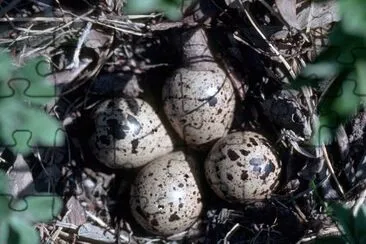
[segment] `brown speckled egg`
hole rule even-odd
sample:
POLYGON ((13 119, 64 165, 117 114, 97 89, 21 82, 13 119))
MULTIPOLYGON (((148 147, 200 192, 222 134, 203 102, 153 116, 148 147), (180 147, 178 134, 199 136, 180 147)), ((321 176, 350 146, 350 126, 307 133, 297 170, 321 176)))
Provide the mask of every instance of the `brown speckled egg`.
POLYGON ((205 161, 205 173, 208 183, 216 194, 221 198, 229 202, 244 203, 248 201, 266 199, 278 185, 281 168, 281 162, 277 159, 276 154, 269 142, 265 137, 257 133, 248 131, 232 133, 216 142, 205 161))
POLYGON ((226 75, 218 66, 210 70, 198 70, 186 68, 180 68, 168 79, 164 85, 162 94, 164 105, 164 110, 173 127, 182 139, 190 146, 194 148, 198 148, 211 143, 227 134, 232 122, 235 105, 235 97, 233 88, 230 80, 226 75))
POLYGON ((131 99, 127 100, 123 98, 108 100, 99 105, 93 114, 95 125, 95 133, 91 136, 90 145, 94 154, 99 161, 112 168, 134 168, 142 166, 150 161, 173 151, 173 143, 164 126, 155 111, 148 103, 141 99, 131 99))
POLYGON ((148 231, 158 235, 166 236, 182 232, 191 226, 198 218, 202 209, 201 195, 197 178, 196 163, 193 159, 182 152, 178 151, 169 154, 155 160, 148 164, 140 171, 131 188, 131 193, 130 204, 133 215, 137 222, 148 231))

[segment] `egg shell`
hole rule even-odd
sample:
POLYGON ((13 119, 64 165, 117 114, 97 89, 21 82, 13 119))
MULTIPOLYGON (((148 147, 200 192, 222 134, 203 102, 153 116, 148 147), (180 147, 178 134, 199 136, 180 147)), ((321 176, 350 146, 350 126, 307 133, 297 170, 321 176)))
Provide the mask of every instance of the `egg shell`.
POLYGON ((180 137, 186 142, 188 146, 195 148, 203 147, 226 135, 232 124, 235 105, 235 97, 233 88, 230 80, 223 71, 218 67, 211 70, 194 70, 187 68, 180 68, 164 83, 162 95, 164 104, 164 110, 172 126, 180 137))
POLYGON ((213 191, 221 198, 229 202, 242 203, 264 199, 268 197, 278 185, 281 168, 281 164, 277 157, 275 152, 267 139, 263 136, 255 132, 248 131, 232 133, 216 142, 206 158, 204 167, 207 180, 213 191))
POLYGON ((187 229, 198 219, 202 209, 202 202, 196 167, 196 163, 194 159, 181 151, 177 151, 166 155, 151 162, 142 169, 137 176, 131 188, 131 193, 130 204, 132 213, 137 222, 148 231, 155 234, 165 236, 179 233, 187 229))
POLYGON ((146 102, 140 98, 126 100, 122 98, 104 101, 95 111, 93 116, 95 123, 95 132, 90 139, 90 143, 93 153, 99 161, 112 168, 134 168, 142 166, 150 161, 173 151, 173 142, 166 129, 154 109, 146 102))

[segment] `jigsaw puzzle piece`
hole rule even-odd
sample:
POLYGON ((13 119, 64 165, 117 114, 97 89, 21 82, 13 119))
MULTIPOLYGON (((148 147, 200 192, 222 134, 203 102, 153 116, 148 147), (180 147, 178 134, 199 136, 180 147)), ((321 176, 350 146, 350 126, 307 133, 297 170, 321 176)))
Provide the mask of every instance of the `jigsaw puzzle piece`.
MULTIPOLYGON (((0 145, 5 147, 12 148, 17 147, 19 151, 24 151, 28 148, 34 148, 43 147, 40 145, 40 141, 35 140, 33 137, 33 132, 29 130, 23 129, 18 129, 13 131, 10 135, 11 136, 6 136, 8 135, 7 133, 3 134, 4 138, 7 138, 0 145)), ((48 140, 49 144, 54 147, 58 147, 62 146, 63 141, 66 136, 66 133, 63 128, 57 128, 54 135, 51 134, 50 138, 48 140)))
POLYGON ((329 44, 324 46, 324 50, 317 59, 317 61, 321 61, 337 63, 339 66, 348 67, 354 65, 356 59, 361 55, 365 55, 365 46, 362 38, 349 34, 344 31, 342 26, 338 24, 333 29, 329 37, 329 44))
POLYGON ((3 208, 5 207, 0 208, 0 216, 7 216, 7 214, 9 210, 18 211, 23 211, 27 209, 27 205, 26 201, 20 201, 19 204, 16 204, 16 200, 15 196, 12 195, 9 188, 8 176, 2 171, 0 171, 0 206, 8 206, 8 208, 3 208))
MULTIPOLYGON (((25 161, 21 155, 18 155, 12 168, 9 173, 9 179, 10 187, 7 191, 8 193, 7 197, 9 200, 9 208, 15 211, 25 211, 28 207, 28 203, 23 199, 28 196, 40 192, 55 192, 56 186, 59 186, 61 175, 61 166, 54 157, 50 158, 48 163, 42 162, 38 162, 38 160, 29 160, 25 161), (20 166, 18 161, 21 159, 23 161, 20 166), (41 172, 34 172, 41 167, 41 172), (43 186, 42 190, 39 186, 43 186), (41 177, 43 172, 43 178, 41 177)), ((40 150, 52 149, 57 150, 60 146, 56 143, 59 139, 55 139, 54 147, 40 148, 36 142, 32 142, 32 133, 29 131, 22 130, 24 131, 17 131, 13 132, 14 145, 6 145, 10 148, 16 145, 20 148, 24 147, 33 149, 36 147, 40 150)), ((65 138, 65 131, 59 130, 55 136, 56 137, 62 135, 62 139, 65 138)), ((35 195, 36 198, 39 195, 35 195)))
POLYGON ((22 66, 17 69, 13 72, 12 77, 7 80, 2 80, 2 83, 0 93, 0 99, 19 99, 21 98, 32 103, 37 104, 43 105, 47 103, 50 99, 57 97, 57 89, 54 85, 49 82, 47 78, 51 73, 51 67, 50 63, 43 58, 39 57, 31 60, 27 62, 22 66))
POLYGON ((314 128, 312 139, 314 146, 321 146, 323 141, 326 144, 332 141, 333 139, 333 135, 335 135, 338 129, 340 124, 345 120, 341 117, 337 111, 330 111, 328 110, 327 112, 323 112, 319 113, 318 119, 313 127, 314 128))
MULTIPOLYGON (((45 144, 52 144, 57 139, 59 145, 63 140, 57 134, 57 130, 61 129, 57 124, 55 119, 50 117, 42 110, 42 106, 46 105, 51 99, 57 97, 57 90, 56 86, 50 83, 47 79, 51 72, 50 64, 43 57, 39 57, 30 60, 20 67, 10 66, 13 71, 8 80, 1 80, 0 85, 0 104, 4 114, 7 115, 1 121, 2 125, 0 129, 2 141, 1 140, 0 145, 12 148, 18 147, 19 152, 26 152, 28 147, 35 147, 38 143, 45 144), (33 140, 35 136, 38 141, 33 140)), ((11 58, 7 55, 5 63, 12 62, 11 58)))

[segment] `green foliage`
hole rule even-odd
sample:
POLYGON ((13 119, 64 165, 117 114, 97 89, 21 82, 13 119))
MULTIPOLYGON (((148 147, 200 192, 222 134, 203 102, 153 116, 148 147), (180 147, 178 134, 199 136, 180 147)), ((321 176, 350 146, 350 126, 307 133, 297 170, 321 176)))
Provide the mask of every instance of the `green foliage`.
POLYGON ((37 143, 47 146, 60 145, 63 141, 63 137, 56 133, 60 127, 60 123, 43 111, 42 106, 55 97, 55 90, 46 79, 46 75, 50 73, 50 69, 48 64, 43 58, 37 58, 30 61, 21 67, 17 67, 9 55, 5 50, 0 53, 0 109, 1 113, 0 120, 0 136, 2 144, 9 145, 13 151, 21 153, 26 153, 30 151, 29 143, 31 139, 33 144, 37 143), (23 130, 23 133, 13 133, 18 130, 23 130))
POLYGON ((39 236, 32 224, 51 220, 60 213, 62 206, 62 202, 60 198, 48 195, 29 196, 25 200, 17 199, 12 199, 8 194, 7 176, 0 170, 0 243, 22 244, 23 243, 36 244, 40 243, 39 236))
POLYGON ((166 17, 172 20, 179 20, 182 16, 182 4, 183 4, 185 0, 142 0, 144 1, 138 0, 129 0, 127 3, 126 8, 126 12, 129 14, 145 14, 150 13, 155 11, 162 12, 166 15, 166 17))
POLYGON ((348 208, 343 205, 336 203, 334 203, 330 205, 329 204, 328 209, 330 214, 335 221, 337 221, 340 226, 340 228, 343 233, 343 235, 339 237, 333 237, 319 238, 316 243, 348 243, 353 244, 362 243, 366 243, 366 206, 362 204, 360 208, 357 212, 356 216, 353 215, 353 208, 348 208))
POLYGON ((366 30, 364 27, 366 24, 366 2, 361 0, 339 0, 339 7, 342 19, 334 28, 329 38, 330 46, 323 52, 317 58, 313 64, 309 64, 292 84, 292 87, 298 89, 303 86, 311 86, 322 90, 331 81, 333 81, 320 102, 318 106, 319 118, 313 129, 314 132, 311 140, 313 145, 327 144, 331 142, 339 125, 345 123, 356 114, 360 107, 366 103, 366 30))

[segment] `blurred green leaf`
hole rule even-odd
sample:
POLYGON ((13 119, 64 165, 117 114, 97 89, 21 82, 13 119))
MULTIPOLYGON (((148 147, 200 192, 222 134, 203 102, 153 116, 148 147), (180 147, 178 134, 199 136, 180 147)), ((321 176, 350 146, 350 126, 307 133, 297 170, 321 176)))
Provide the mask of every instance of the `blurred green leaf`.
MULTIPOLYGON (((62 202, 60 198, 55 196, 47 195, 39 195, 35 196, 30 196, 25 199, 27 203, 27 207, 24 211, 15 213, 24 219, 23 220, 30 222, 44 222, 49 221, 56 217, 60 212, 62 208, 62 202)), ((15 209, 22 208, 22 201, 20 201, 15 205, 15 209)))
POLYGON ((349 33, 355 35, 361 35, 365 37, 366 37, 366 31, 365 27, 366 19, 366 1, 362 0, 340 0, 339 3, 339 8, 342 19, 342 25, 345 30, 349 33))
POLYGON ((16 244, 20 244, 24 243, 31 244, 36 244, 40 243, 40 239, 39 235, 34 228, 26 222, 20 218, 13 216, 10 220, 9 225, 10 223, 10 230, 9 234, 8 241, 7 243, 16 244))
POLYGON ((12 145, 17 148, 16 152, 25 153, 29 151, 31 145, 36 145, 36 143, 46 146, 57 146, 61 145, 64 139, 62 134, 56 134, 60 127, 59 122, 54 118, 39 109, 32 109, 26 106, 15 99, 6 99, 6 102, 0 102, 0 106, 3 106, 3 113, 9 115, 2 118, 0 118, 0 133, 3 137, 3 141, 5 145, 12 145), (18 132, 14 134, 18 130, 23 130, 23 132, 18 132))
POLYGON ((8 191, 8 180, 6 175, 4 171, 0 170, 0 194, 7 193, 8 191))
POLYGON ((357 76, 357 85, 354 93, 360 98, 360 103, 362 104, 366 104, 366 60, 358 60, 356 63, 355 67, 357 76))
POLYGON ((8 181, 7 177, 3 171, 1 169, 0 171, 0 225, 2 221, 2 220, 6 219, 10 213, 10 211, 8 207, 9 199, 8 194, 7 196, 8 190, 8 181), (6 206, 6 207, 2 207, 2 206, 6 206))
POLYGON ((355 220, 355 227, 354 234, 359 241, 359 243, 366 243, 366 206, 362 204, 358 211, 355 220))
MULTIPOLYGON (((61 127, 61 123, 43 111, 42 106, 49 102, 56 94, 55 87, 51 85, 45 78, 50 72, 50 68, 48 63, 44 58, 40 57, 27 62, 24 66, 16 69, 14 65, 9 70, 13 70, 13 76, 8 80, 0 79, 0 108, 4 116, 0 116, 0 136, 2 140, 2 144, 9 146, 14 152, 23 154, 28 153, 31 149, 31 145, 39 144, 43 146, 61 146, 64 140, 63 134, 57 133, 61 127)), ((11 65, 11 58, 4 53, 3 59, 11 65)))
POLYGON ((317 146, 323 144, 328 144, 332 142, 337 129, 342 124, 350 120, 358 111, 362 103, 366 102, 366 44, 364 36, 352 35, 344 30, 343 25, 338 22, 329 36, 330 44, 316 59, 313 63, 304 68, 300 75, 291 83, 291 88, 298 89, 304 86, 310 86, 316 88, 320 93, 324 93, 320 102, 317 107, 318 115, 318 119, 313 126, 313 134, 311 139, 311 143, 317 146))
POLYGON ((178 20, 183 17, 182 16, 181 10, 182 6, 182 4, 184 0, 145 0, 143 1, 129 0, 126 6, 126 10, 127 14, 147 14, 151 13, 155 11, 162 12, 166 15, 166 17, 172 20, 178 20))
POLYGON ((339 223, 342 228, 342 230, 347 238, 347 240, 351 242, 352 243, 357 243, 353 232, 355 228, 354 222, 354 218, 352 214, 352 209, 346 207, 338 203, 334 203, 330 205, 329 206, 329 207, 331 211, 332 217, 339 223))
MULTIPOLYGON (((9 225, 7 221, 5 221, 5 219, 0 218, 0 243, 8 243, 7 240, 8 240, 9 232, 9 225)), ((0 207, 3 207, 3 205, 0 205, 0 207)))
POLYGON ((14 66, 7 50, 2 50, 4 49, 0 50, 0 68, 1 66, 0 73, 0 80, 2 81, 6 81, 10 79, 11 75, 15 68, 15 66, 14 66))
POLYGON ((318 117, 316 121, 314 121, 313 128, 313 133, 311 139, 311 144, 317 146, 321 146, 324 142, 324 144, 328 144, 332 142, 334 133, 335 133, 336 129, 336 128, 333 124, 332 126, 334 120, 331 118, 335 117, 330 114, 327 115, 318 117))
POLYGON ((50 74, 50 67, 48 62, 42 57, 38 57, 29 61, 23 66, 18 69, 15 76, 13 78, 15 81, 17 78, 20 80, 24 79, 22 83, 16 84, 17 94, 22 97, 25 101, 29 101, 32 103, 37 104, 44 105, 56 96, 56 91, 54 86, 50 85, 46 78, 46 75, 50 74), (23 86, 19 85, 23 83, 23 86))

